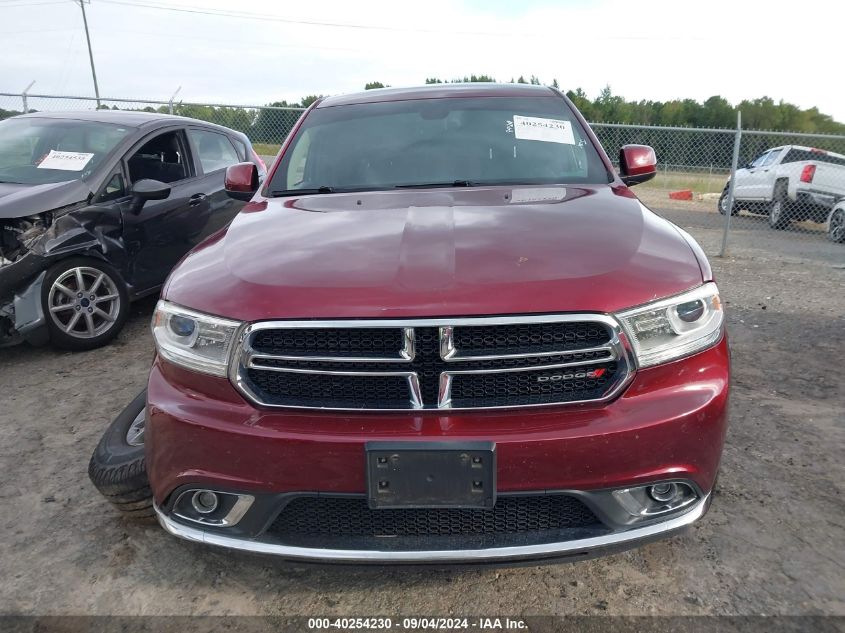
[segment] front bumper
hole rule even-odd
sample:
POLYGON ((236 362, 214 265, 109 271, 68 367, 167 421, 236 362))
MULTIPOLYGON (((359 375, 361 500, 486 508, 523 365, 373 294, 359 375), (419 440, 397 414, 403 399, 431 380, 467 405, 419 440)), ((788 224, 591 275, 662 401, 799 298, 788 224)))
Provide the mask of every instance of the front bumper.
POLYGON ((724 339, 714 347, 683 360, 639 371, 623 394, 608 404, 500 411, 418 411, 398 413, 364 413, 258 409, 244 401, 227 381, 183 371, 157 359, 151 372, 148 391, 147 464, 160 522, 167 531, 185 539, 252 552, 274 554, 290 559, 360 563, 389 562, 401 563, 499 561, 592 556, 665 536, 697 520, 706 510, 718 468, 726 429, 729 370, 728 344, 724 339), (324 495, 360 495, 366 492, 365 443, 375 441, 428 441, 467 442, 481 439, 495 442, 497 455, 497 489, 500 494, 571 490, 581 494, 672 480, 689 481, 699 495, 694 504, 649 524, 611 525, 600 535, 524 545, 454 549, 433 547, 406 549, 304 547, 281 542, 265 530, 274 517, 265 507, 257 518, 247 514, 243 522, 261 526, 251 532, 229 528, 200 526, 172 516, 173 493, 188 486, 264 496, 297 493, 324 495))
POLYGON ((35 344, 43 344, 47 341, 46 321, 42 306, 42 287, 46 272, 40 268, 35 257, 29 255, 19 262, 13 263, 0 269, 0 347, 16 344, 25 341, 35 344))
POLYGON ((700 518, 708 510, 710 499, 709 493, 685 512, 664 521, 599 536, 552 543, 479 549, 408 550, 404 551, 367 549, 363 550, 296 547, 264 538, 249 539, 232 537, 222 533, 204 530, 176 522, 156 506, 157 517, 160 524, 168 533, 186 540, 249 553, 278 556, 286 560, 310 562, 360 564, 429 564, 518 562, 525 563, 550 559, 575 559, 590 558, 617 552, 670 536, 682 530, 700 518))

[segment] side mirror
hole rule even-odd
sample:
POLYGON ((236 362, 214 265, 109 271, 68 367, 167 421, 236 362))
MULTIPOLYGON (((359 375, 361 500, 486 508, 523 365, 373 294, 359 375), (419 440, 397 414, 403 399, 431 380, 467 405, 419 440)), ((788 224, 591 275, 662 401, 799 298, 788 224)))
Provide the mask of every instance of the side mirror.
POLYGON ((626 185, 631 186, 645 182, 652 179, 657 174, 656 165, 657 163, 655 151, 652 147, 643 145, 625 145, 620 149, 619 158, 619 166, 621 179, 626 185))
POLYGON ((138 213, 146 202, 152 200, 160 200, 165 199, 170 195, 171 191, 170 185, 164 183, 153 179, 142 179, 133 184, 131 189, 132 201, 132 208, 135 213, 138 213))
POLYGON ((250 162, 245 162, 229 166, 226 170, 225 177, 225 190, 229 197, 237 200, 249 202, 259 188, 259 176, 257 166, 250 162))

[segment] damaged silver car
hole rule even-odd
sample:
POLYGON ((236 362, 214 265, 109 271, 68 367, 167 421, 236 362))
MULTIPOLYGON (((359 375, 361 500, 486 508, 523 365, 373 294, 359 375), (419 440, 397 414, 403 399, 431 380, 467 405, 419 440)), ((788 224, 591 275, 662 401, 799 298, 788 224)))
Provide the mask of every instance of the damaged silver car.
POLYGON ((266 174, 266 167, 243 133, 193 119, 142 112, 107 111, 28 114, 0 121, 0 347, 27 341, 36 345, 49 342, 72 351, 102 346, 116 336, 127 318, 129 302, 158 291, 172 267, 198 242, 227 225, 244 204, 225 195, 223 178, 227 166, 248 160, 258 166, 259 180, 266 174))

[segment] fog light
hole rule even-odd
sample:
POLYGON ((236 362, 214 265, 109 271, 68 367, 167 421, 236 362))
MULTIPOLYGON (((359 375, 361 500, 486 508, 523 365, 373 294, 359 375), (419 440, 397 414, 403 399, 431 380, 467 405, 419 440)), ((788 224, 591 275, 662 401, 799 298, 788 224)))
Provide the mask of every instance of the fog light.
POLYGON ((194 510, 200 514, 209 514, 213 512, 217 509, 219 502, 217 494, 213 492, 205 490, 201 490, 194 493, 191 499, 191 503, 194 510))
POLYGON ((690 505, 699 498, 698 494, 692 486, 683 482, 661 482, 661 483, 624 489, 614 490, 612 494, 614 498, 625 512, 632 517, 637 517, 642 520, 656 516, 678 511, 690 505))
POLYGON ((648 495, 654 500, 660 502, 668 502, 678 495, 678 486, 673 483, 656 484, 648 488, 648 495))
POLYGON ((173 516, 183 520, 208 526, 229 527, 238 523, 252 505, 255 499, 253 495, 193 488, 182 491, 173 504, 171 511, 173 516))

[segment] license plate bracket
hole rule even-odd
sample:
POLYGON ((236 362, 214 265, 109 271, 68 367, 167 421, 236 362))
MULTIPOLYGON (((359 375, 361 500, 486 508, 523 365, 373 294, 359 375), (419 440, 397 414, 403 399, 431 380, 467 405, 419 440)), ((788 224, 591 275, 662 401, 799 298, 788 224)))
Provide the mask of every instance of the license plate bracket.
POLYGON ((395 508, 493 508, 496 498, 496 455, 494 442, 477 441, 460 443, 435 441, 431 442, 367 442, 366 447, 368 502, 372 509, 395 508))

